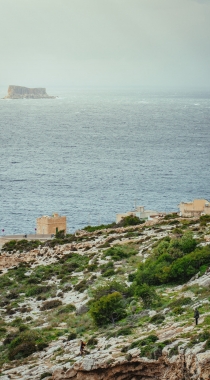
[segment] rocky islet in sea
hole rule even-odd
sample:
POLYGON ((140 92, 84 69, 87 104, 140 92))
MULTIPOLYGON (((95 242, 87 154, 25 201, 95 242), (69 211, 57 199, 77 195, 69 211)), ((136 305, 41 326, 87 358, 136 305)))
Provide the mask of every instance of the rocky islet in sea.
POLYGON ((49 99, 53 99, 56 97, 54 96, 50 96, 46 93, 46 89, 44 88, 31 88, 13 85, 9 85, 7 95, 3 98, 6 99, 49 99))

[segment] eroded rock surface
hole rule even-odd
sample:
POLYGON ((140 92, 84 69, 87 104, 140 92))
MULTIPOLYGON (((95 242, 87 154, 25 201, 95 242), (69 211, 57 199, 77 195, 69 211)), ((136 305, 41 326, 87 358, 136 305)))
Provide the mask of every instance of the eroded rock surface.
POLYGON ((71 380, 75 379, 80 380, 144 380, 152 379, 163 380, 208 380, 210 372, 210 361, 209 352, 206 352, 195 355, 190 354, 186 356, 183 354, 170 359, 163 355, 158 361, 145 359, 135 358, 130 361, 126 361, 112 365, 104 363, 99 367, 95 368, 93 359, 84 359, 84 361, 75 365, 67 371, 58 369, 53 373, 52 380, 71 380))
POLYGON ((6 99, 20 99, 29 98, 33 99, 48 98, 55 98, 54 96, 50 96, 46 93, 46 89, 44 88, 29 88, 20 86, 10 85, 8 88, 8 94, 3 98, 6 99))

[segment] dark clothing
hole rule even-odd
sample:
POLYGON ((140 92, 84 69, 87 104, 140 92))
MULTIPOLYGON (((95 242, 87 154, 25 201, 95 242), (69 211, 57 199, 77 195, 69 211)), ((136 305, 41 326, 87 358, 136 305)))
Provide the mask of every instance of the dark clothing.
POLYGON ((199 316, 199 311, 196 309, 194 313, 194 315, 196 326, 198 323, 198 319, 200 315, 199 316))
POLYGON ((85 346, 86 344, 82 341, 81 340, 80 349, 80 354, 83 355, 85 346))

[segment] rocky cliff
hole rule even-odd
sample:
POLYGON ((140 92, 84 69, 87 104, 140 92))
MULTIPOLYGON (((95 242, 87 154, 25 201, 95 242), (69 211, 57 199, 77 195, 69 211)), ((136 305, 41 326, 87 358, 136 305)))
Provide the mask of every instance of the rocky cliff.
MULTIPOLYGON (((210 368, 210 246, 209 241, 210 221, 178 218, 161 219, 155 224, 147 223, 131 227, 102 229, 93 232, 79 231, 62 239, 54 239, 27 250, 26 239, 16 245, 12 242, 6 244, 2 249, 0 257, 0 379, 5 380, 106 380, 209 380, 210 368), (196 275, 181 282, 166 284, 164 276, 163 283, 155 287, 157 297, 146 306, 141 297, 126 295, 127 289, 133 286, 132 277, 152 255, 154 262, 159 252, 165 254, 159 257, 159 263, 169 257, 166 253, 175 260, 182 252, 176 248, 182 243, 188 250, 194 250, 191 257, 190 277, 192 272, 194 260, 198 263, 196 275), (126 315, 112 323, 96 326, 93 320, 90 308, 94 298, 103 299, 104 291, 114 292, 115 288, 122 292, 126 315), (80 339, 86 341, 86 351, 82 357, 79 353, 80 339), (199 324, 195 326, 194 313, 196 307, 200 312, 199 324), (199 254, 199 260, 208 259, 204 266, 195 258, 199 254), (192 245, 196 240, 196 248, 192 245)), ((190 253, 184 255, 185 261, 190 253)))
POLYGON ((154 380, 152 379, 161 380, 208 380, 210 372, 210 362, 209 351, 205 353, 200 353, 196 355, 191 353, 187 355, 182 354, 169 358, 164 355, 156 361, 154 360, 148 360, 137 358, 133 358, 129 361, 127 360, 116 363, 113 365, 104 363, 99 366, 94 366, 94 360, 84 359, 82 363, 76 365, 67 371, 59 369, 55 371, 51 379, 54 380, 120 380, 154 380))
POLYGON ((8 94, 3 98, 6 99, 22 99, 26 98, 31 99, 50 98, 55 98, 54 96, 50 96, 46 93, 46 89, 44 88, 30 88, 19 86, 10 85, 8 88, 8 94))

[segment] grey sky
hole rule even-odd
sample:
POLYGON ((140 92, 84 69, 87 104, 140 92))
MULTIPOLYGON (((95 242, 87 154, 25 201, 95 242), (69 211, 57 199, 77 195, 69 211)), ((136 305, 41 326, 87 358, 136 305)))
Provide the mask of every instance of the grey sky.
POLYGON ((0 85, 18 84, 29 86, 78 85, 154 85, 210 86, 210 0, 0 0, 0 85))

